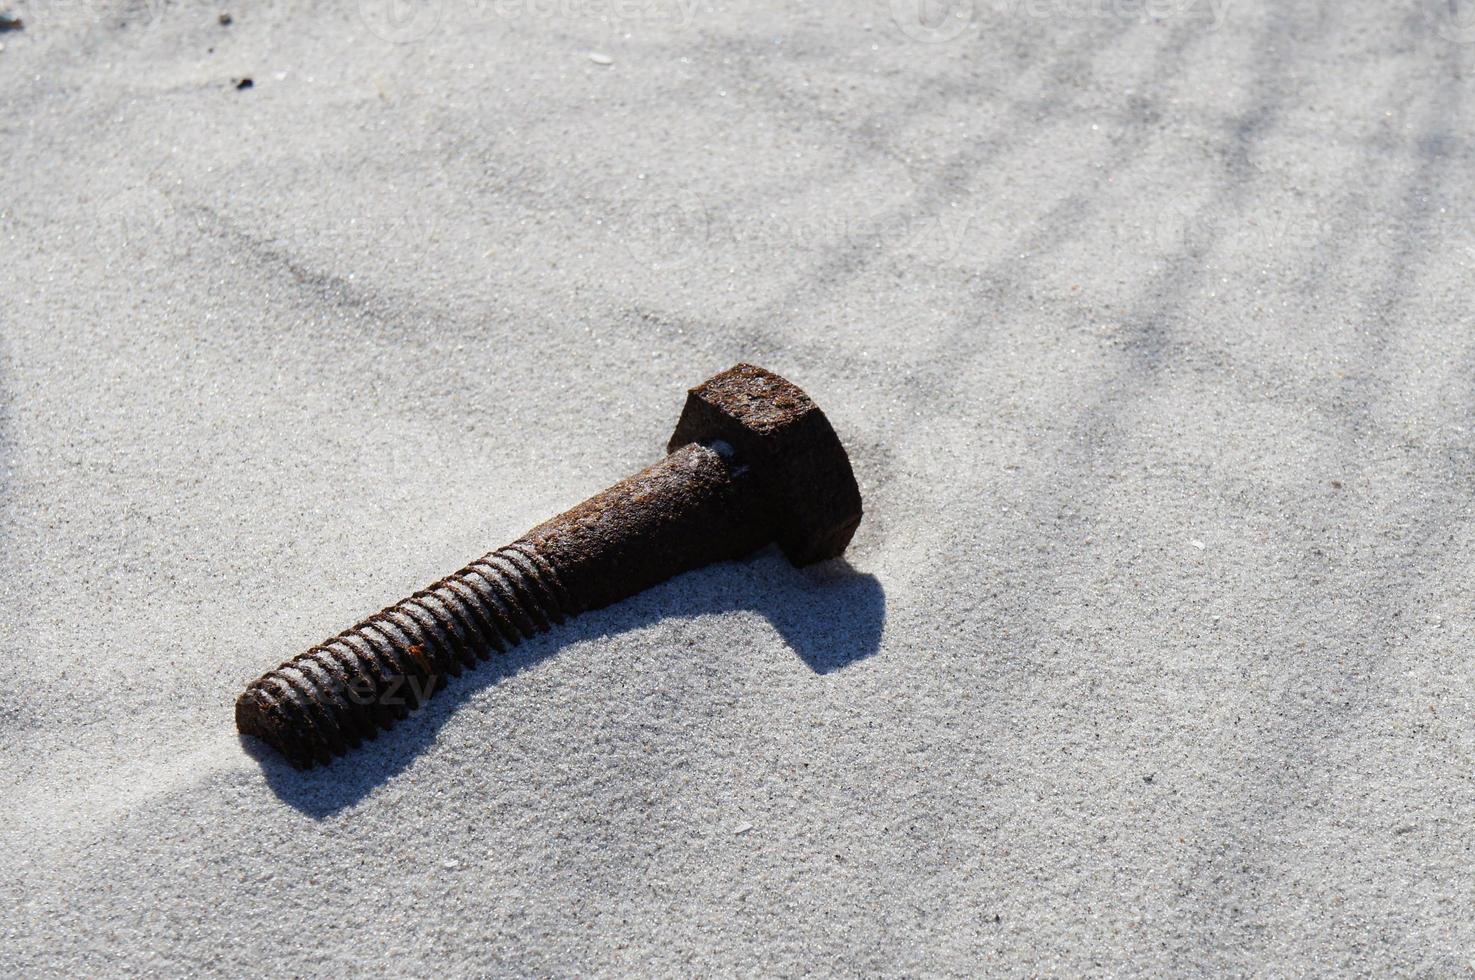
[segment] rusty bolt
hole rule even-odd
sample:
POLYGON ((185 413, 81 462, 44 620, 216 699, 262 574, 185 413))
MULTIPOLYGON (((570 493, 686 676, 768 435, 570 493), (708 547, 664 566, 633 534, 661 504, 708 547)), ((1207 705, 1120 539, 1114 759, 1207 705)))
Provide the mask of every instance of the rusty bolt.
POLYGON ((604 607, 678 574, 717 561, 737 558, 775 540, 792 563, 802 565, 842 555, 862 516, 861 499, 846 453, 825 416, 799 387, 761 368, 742 363, 691 390, 663 460, 620 482, 443 579, 272 669, 248 686, 235 704, 238 730, 265 740, 301 769, 327 761, 388 728, 431 695, 444 675, 454 675, 580 612, 604 607))

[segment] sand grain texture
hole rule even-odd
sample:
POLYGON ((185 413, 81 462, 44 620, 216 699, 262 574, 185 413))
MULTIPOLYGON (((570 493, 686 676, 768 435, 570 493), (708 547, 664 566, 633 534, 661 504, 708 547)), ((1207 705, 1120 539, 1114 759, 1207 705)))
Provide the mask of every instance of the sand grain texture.
POLYGON ((909 20, 908 3, 565 5, 270 3, 155 2, 121 5, 16 2, 0 55, 0 632, 10 665, 0 681, 0 974, 28 975, 240 973, 469 975, 1044 974, 1464 975, 1475 968, 1475 673, 1470 669, 1475 462, 1472 38, 1443 3, 974 4, 953 21, 909 20), (741 359, 784 373, 817 399, 850 449, 868 511, 844 566, 799 573, 775 551, 689 575, 556 630, 451 685, 425 712, 330 771, 302 776, 244 750, 232 730, 233 697, 262 670, 658 458, 688 386, 741 359))

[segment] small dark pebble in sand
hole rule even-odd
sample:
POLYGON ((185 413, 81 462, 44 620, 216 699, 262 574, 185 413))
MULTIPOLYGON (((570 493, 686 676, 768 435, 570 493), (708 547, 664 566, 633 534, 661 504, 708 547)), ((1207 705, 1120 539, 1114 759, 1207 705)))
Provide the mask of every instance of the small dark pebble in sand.
POLYGON ((227 12, 223 12, 218 15, 218 23, 222 26, 230 26, 233 22, 233 18, 231 14, 227 12))
POLYGON ((0 14, 0 33, 22 30, 25 24, 21 18, 0 14))
POLYGON ((237 91, 246 90, 252 88, 254 84, 253 79, 249 77, 244 77, 234 81, 234 86, 237 91))
POLYGON ((1153 782, 1154 778, 1154 774, 1149 774, 1142 777, 1144 782, 1149 784, 1153 782))

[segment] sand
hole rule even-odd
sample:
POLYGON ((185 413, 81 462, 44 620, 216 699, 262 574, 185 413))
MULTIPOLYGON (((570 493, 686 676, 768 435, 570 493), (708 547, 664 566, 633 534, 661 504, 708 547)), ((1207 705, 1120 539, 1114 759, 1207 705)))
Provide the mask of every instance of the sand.
POLYGON ((0 34, 0 634, 10 665, 0 682, 0 971, 7 975, 1144 975, 1464 975, 1475 969, 1475 672, 1471 671, 1475 336, 1471 321, 1475 22, 1441 3, 1059 0, 730 5, 712 0, 419 0, 388 3, 14 0, 24 27, 0 34), (260 671, 659 457, 688 386, 742 359, 782 372, 819 400, 850 449, 868 511, 846 562, 799 572, 773 550, 689 575, 559 629, 450 686, 424 713, 327 771, 300 775, 235 736, 232 700, 260 671))

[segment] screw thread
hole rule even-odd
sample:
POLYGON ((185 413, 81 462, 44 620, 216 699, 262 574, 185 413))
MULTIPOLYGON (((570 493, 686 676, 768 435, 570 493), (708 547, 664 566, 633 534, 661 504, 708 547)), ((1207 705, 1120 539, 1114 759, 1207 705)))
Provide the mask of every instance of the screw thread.
POLYGON ((248 686, 235 705, 238 729, 268 741, 299 768, 325 763, 393 725, 434 693, 444 675, 454 676, 494 652, 502 652, 577 613, 607 605, 685 571, 753 551, 770 537, 761 499, 747 466, 735 463, 725 442, 709 446, 693 442, 460 570, 272 669, 248 686))
POLYGON ((492 552, 270 670, 248 686, 235 705, 238 729, 265 739, 300 768, 325 763, 393 725, 434 694, 443 675, 457 676, 494 652, 502 653, 582 610, 551 563, 530 543, 519 541, 492 552))

